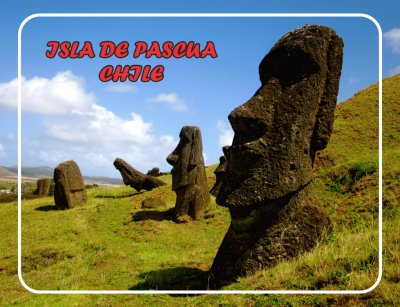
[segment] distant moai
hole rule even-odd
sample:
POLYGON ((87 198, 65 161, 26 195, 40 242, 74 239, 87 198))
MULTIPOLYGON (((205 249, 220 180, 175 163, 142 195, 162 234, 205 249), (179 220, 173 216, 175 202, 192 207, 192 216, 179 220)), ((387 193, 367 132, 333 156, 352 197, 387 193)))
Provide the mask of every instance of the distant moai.
POLYGON ((37 180, 37 187, 33 194, 41 196, 52 196, 54 193, 54 183, 53 179, 49 178, 42 178, 37 180))
POLYGON ((316 152, 325 148, 329 140, 332 130, 342 64, 343 48, 343 41, 331 28, 315 25, 307 25, 288 33, 279 40, 261 62, 259 68, 261 86, 250 100, 233 110, 228 117, 235 134, 232 145, 225 150, 225 171, 222 177, 222 184, 216 199, 217 204, 230 208, 231 224, 214 260, 210 272, 210 287, 217 288, 234 281, 237 277, 253 273, 262 268, 270 267, 283 260, 292 258, 315 247, 329 228, 330 224, 327 213, 311 196, 310 185, 313 175, 313 165, 316 152))
POLYGON ((120 172, 123 179, 124 184, 130 186, 139 192, 139 191, 143 189, 149 191, 155 188, 166 185, 166 183, 159 179, 153 176, 149 175, 145 175, 134 168, 126 162, 120 158, 116 158, 113 164, 114 164, 115 168, 120 172))
POLYGON ((147 172, 147 175, 153 176, 155 177, 160 176, 160 169, 157 167, 155 167, 153 168, 147 172))
POLYGON ((202 151, 202 141, 200 129, 194 126, 184 126, 179 133, 180 141, 175 149, 167 158, 167 162, 173 166, 172 171, 172 189, 176 194, 176 203, 174 211, 174 217, 177 222, 185 222, 189 220, 188 216, 192 219, 197 219, 202 215, 209 204, 210 196, 208 192, 207 180, 206 176, 203 156, 202 151))
POLYGON ((54 194, 55 204, 58 209, 68 209, 86 203, 88 199, 84 182, 82 175, 78 166, 74 161, 70 160, 62 163, 57 166, 54 171, 54 194))

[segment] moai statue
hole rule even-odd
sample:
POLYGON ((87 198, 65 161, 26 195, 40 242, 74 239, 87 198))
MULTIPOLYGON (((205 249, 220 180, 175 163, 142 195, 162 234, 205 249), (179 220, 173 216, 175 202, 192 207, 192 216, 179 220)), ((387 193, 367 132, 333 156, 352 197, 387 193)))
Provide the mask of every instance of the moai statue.
POLYGON ((259 68, 261 86, 252 98, 232 111, 228 117, 235 134, 231 147, 225 150, 226 164, 221 187, 216 200, 217 204, 230 208, 231 224, 214 260, 210 272, 210 287, 219 288, 234 281, 239 277, 273 265, 280 261, 292 258, 313 248, 320 241, 330 224, 327 214, 311 196, 310 185, 313 174, 313 163, 317 151, 325 148, 331 135, 342 64, 343 48, 343 41, 331 28, 315 25, 307 25, 288 33, 279 40, 261 62, 259 68))
POLYGON ((84 182, 82 175, 78 166, 74 161, 70 160, 60 164, 55 168, 54 173, 54 194, 55 204, 58 209, 67 209, 72 208, 78 205, 86 203, 88 199, 84 182))
POLYGON ((138 192, 143 189, 149 191, 155 188, 166 185, 167 184, 154 176, 146 175, 133 168, 133 167, 123 160, 119 158, 115 158, 117 159, 113 163, 116 169, 120 172, 123 179, 124 184, 130 186, 138 191, 138 192))
POLYGON ((215 169, 214 173, 216 177, 216 180, 214 185, 211 189, 210 192, 213 196, 217 196, 221 187, 223 179, 223 175, 225 174, 226 166, 226 160, 225 151, 230 147, 228 146, 224 146, 223 149, 224 155, 219 158, 220 163, 219 164, 217 168, 215 169))
POLYGON ((147 172, 147 175, 153 176, 155 177, 160 176, 160 169, 157 167, 155 167, 153 168, 147 172))
POLYGON ((209 203, 210 197, 208 190, 203 156, 202 153, 202 141, 200 129, 194 126, 184 126, 179 133, 180 141, 175 149, 167 158, 167 162, 174 167, 171 169, 172 177, 172 189, 176 194, 176 203, 174 211, 174 217, 177 222, 185 222, 189 220, 188 216, 192 219, 197 219, 203 214, 209 203))
POLYGON ((43 178, 37 180, 37 188, 33 193, 34 195, 45 196, 49 196, 53 195, 54 191, 54 184, 53 179, 49 178, 43 178))

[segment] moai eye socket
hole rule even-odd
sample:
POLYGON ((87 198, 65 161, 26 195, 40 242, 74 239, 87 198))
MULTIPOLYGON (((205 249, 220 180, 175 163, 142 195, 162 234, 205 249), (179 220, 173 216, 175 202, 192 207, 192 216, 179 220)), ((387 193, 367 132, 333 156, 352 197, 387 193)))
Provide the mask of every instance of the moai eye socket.
POLYGON ((278 48, 269 53, 262 61, 259 68, 261 81, 263 84, 273 77, 277 78, 280 82, 282 88, 285 88, 294 84, 295 84, 313 74, 318 72, 320 69, 319 65, 312 59, 310 55, 306 53, 300 48, 278 48))

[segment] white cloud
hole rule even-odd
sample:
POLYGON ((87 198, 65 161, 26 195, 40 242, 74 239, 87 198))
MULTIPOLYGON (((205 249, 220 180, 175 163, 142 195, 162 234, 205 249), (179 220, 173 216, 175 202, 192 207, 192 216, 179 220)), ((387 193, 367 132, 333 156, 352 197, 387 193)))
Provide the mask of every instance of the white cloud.
POLYGON ((202 153, 203 157, 203 159, 206 166, 208 162, 208 157, 205 152, 202 153))
POLYGON ((149 104, 150 103, 163 103, 167 105, 172 111, 180 112, 184 112, 188 111, 188 108, 185 102, 181 99, 180 99, 176 93, 162 93, 157 96, 153 98, 147 100, 149 104))
MULTIPOLYGON (((102 106, 97 104, 95 96, 86 90, 84 80, 68 71, 58 73, 51 79, 36 77, 29 80, 23 79, 22 85, 23 95, 23 110, 43 115, 41 131, 34 136, 23 135, 23 162, 32 165, 46 165, 53 166, 66 160, 75 159, 84 174, 106 175, 119 177, 119 173, 114 168, 112 163, 117 156, 125 160, 140 171, 146 171, 156 166, 166 169, 171 169, 164 160, 177 144, 176 140, 171 135, 159 135, 154 132, 153 124, 145 120, 140 114, 132 113, 125 117, 120 116, 102 106)), ((16 91, 17 81, 13 80, 7 83, 0 84, 0 106, 16 109, 16 91)), ((0 143, 0 154, 4 154, 4 148, 0 143)), ((8 138, 10 139, 14 136, 10 134, 8 138)))
POLYGON ((360 84, 361 81, 358 79, 354 78, 350 78, 349 77, 348 82, 349 85, 360 84))
POLYGON ((112 83, 105 89, 108 91, 118 93, 136 93, 138 89, 137 88, 136 86, 132 84, 122 83, 112 83))
MULTIPOLYGON (((78 112, 88 110, 95 101, 94 95, 85 91, 83 79, 68 71, 59 72, 51 79, 39 77, 35 77, 29 80, 23 77, 21 81, 22 99, 22 111, 47 115, 60 114, 67 114, 73 112, 78 112)), ((17 109, 17 78, 6 83, 0 83, 0 106, 10 109, 17 109)))
POLYGON ((0 143, 0 157, 5 157, 6 155, 5 149, 3 145, 0 143))
POLYGON ((227 145, 231 145, 234 135, 234 133, 230 126, 227 126, 224 121, 220 120, 217 123, 217 125, 219 133, 219 145, 222 147, 227 145))
POLYGON ((385 40, 387 42, 394 53, 400 53, 400 28, 394 28, 388 31, 383 34, 383 37, 385 40))
POLYGON ((400 72, 400 65, 395 67, 391 69, 389 70, 391 71, 389 71, 391 75, 399 74, 400 72))
POLYGON ((9 141, 13 141, 14 139, 15 138, 13 133, 12 132, 8 132, 7 135, 7 140, 9 141))
POLYGON ((93 104, 89 111, 77 113, 72 116, 55 116, 47 118, 44 122, 44 135, 50 146, 51 150, 41 150, 40 157, 44 163, 55 164, 66 160, 73 159, 82 164, 84 172, 91 174, 118 176, 112 164, 115 158, 119 157, 125 160, 138 170, 144 172, 153 167, 168 167, 164 160, 177 144, 171 135, 157 135, 153 133, 153 124, 145 121, 140 114, 131 113, 129 118, 125 119, 118 116, 100 105, 93 104))

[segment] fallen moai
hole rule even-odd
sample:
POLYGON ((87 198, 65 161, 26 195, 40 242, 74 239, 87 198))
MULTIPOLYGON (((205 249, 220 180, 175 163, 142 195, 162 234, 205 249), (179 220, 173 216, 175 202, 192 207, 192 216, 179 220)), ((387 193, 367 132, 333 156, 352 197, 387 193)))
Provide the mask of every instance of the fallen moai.
POLYGON ((130 186, 139 192, 139 191, 143 189, 149 191, 155 188, 166 185, 166 183, 157 178, 153 176, 143 174, 135 169, 125 161, 117 157, 113 164, 115 167, 121 174, 124 184, 130 186))
POLYGON ((171 169, 172 179, 172 189, 176 194, 176 202, 174 212, 174 219, 178 222, 187 222, 189 217, 193 219, 197 219, 203 214, 209 203, 210 197, 208 190, 207 181, 202 150, 202 141, 200 129, 194 126, 184 126, 179 133, 180 141, 175 149, 167 158, 167 162, 174 167, 171 169))
POLYGON ((222 182, 216 201, 219 205, 228 207, 231 215, 231 224, 214 260, 210 272, 210 287, 217 288, 234 281, 237 277, 253 273, 260 269, 272 266, 280 261, 292 258, 315 247, 329 227, 330 223, 326 211, 311 197, 310 186, 313 174, 313 164, 317 151, 325 148, 331 135, 342 64, 343 48, 343 41, 331 28, 315 25, 307 25, 288 33, 279 40, 261 62, 259 68, 261 86, 250 100, 233 110, 228 117, 235 134, 232 145, 225 150, 226 162, 222 182))
POLYGON ((55 204, 57 208, 62 209, 67 209, 72 208, 78 205, 86 203, 88 198, 86 192, 84 181, 78 166, 74 161, 70 160, 60 164, 55 168, 54 173, 54 194, 55 204))

